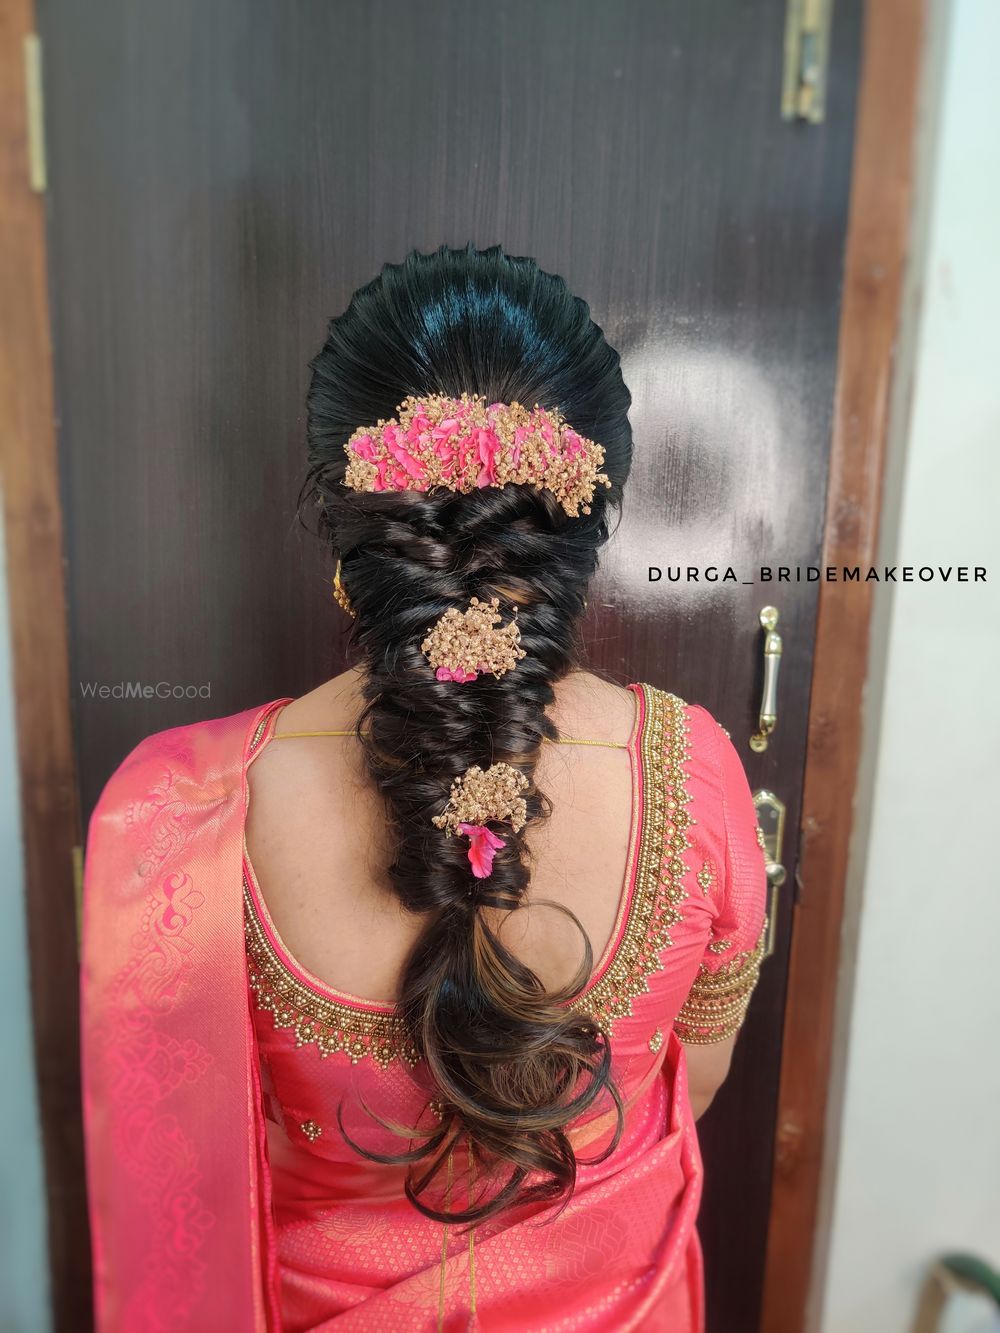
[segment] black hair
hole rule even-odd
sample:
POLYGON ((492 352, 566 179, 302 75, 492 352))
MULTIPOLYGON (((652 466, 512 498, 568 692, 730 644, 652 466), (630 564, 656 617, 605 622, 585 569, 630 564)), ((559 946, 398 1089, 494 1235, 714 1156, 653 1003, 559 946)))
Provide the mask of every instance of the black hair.
POLYGON ((566 1126, 606 1091, 621 1116, 606 1032, 568 1003, 588 980, 594 959, 587 939, 578 977, 554 994, 504 945, 498 922, 523 901, 531 873, 523 834, 498 826, 505 841, 487 880, 473 878, 463 839, 449 838, 431 822, 446 808, 453 780, 473 765, 510 764, 527 776, 528 827, 547 813, 547 801, 532 783, 539 746, 558 735, 545 710, 554 700, 553 686, 578 662, 578 620, 631 463, 630 398, 614 351, 581 299, 533 260, 471 246, 408 255, 356 292, 312 361, 308 403, 309 471, 303 496, 319 503, 323 531, 342 561, 341 581, 356 613, 353 634, 364 671, 364 709, 357 723, 367 767, 390 812, 394 850, 387 878, 404 907, 427 918, 401 978, 400 1012, 433 1086, 442 1126, 418 1151, 390 1159, 413 1162, 407 1193, 427 1216, 474 1223, 512 1204, 570 1196, 577 1166, 566 1126), (558 410, 573 429, 603 446, 610 488, 597 487, 589 513, 570 518, 549 492, 518 484, 472 492, 359 492, 344 487, 345 444, 356 428, 392 418, 404 397, 466 394, 558 410), (428 629, 451 606, 464 610, 473 596, 517 608, 524 659, 498 680, 486 674, 464 685, 438 681, 420 649, 428 629), (464 1211, 442 1211, 427 1202, 427 1189, 460 1138, 475 1158, 481 1195, 464 1211))

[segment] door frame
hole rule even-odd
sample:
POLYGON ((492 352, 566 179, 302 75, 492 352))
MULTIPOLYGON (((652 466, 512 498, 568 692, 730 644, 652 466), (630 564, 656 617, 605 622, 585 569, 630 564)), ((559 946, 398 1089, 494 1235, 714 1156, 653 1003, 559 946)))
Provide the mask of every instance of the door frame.
POLYGON ((81 1110, 77 979, 79 955, 73 850, 81 843, 77 780, 72 737, 69 649, 47 270, 44 177, 44 140, 40 116, 30 125, 27 39, 36 32, 34 0, 11 0, 0 7, 0 230, 0 306, 6 313, 0 344, 0 438, 4 439, 3 498, 26 902, 27 938, 38 1111, 44 1165, 53 1326, 62 1333, 90 1327, 92 1283, 81 1110))
MULTIPOLYGON (((31 188, 24 38, 35 31, 34 0, 13 0, 0 12, 0 102, 5 151, 0 169, 0 217, 8 243, 0 249, 0 298, 11 317, 4 328, 0 380, 0 432, 6 443, 3 482, 34 1042, 46 1182, 53 1321, 59 1331, 90 1327, 91 1277, 79 1085, 78 988, 49 980, 77 976, 79 959, 73 850, 82 842, 72 735, 68 629, 46 256, 45 195, 31 188)), ((783 1042, 762 1325, 770 1333, 802 1333, 825 1266, 831 1218, 824 1201, 840 1125, 840 1073, 834 1043, 838 1002, 853 989, 853 965, 841 941, 856 927, 860 904, 846 894, 861 746, 873 607, 872 586, 820 582, 808 731, 797 886, 783 1042)), ((893 496, 882 497, 890 432, 889 404, 905 398, 896 363, 910 248, 921 80, 931 0, 867 0, 840 323, 834 417, 822 565, 871 565, 893 496)))
MULTIPOLYGON (((819 583, 818 603, 775 1139, 768 1241, 760 1326, 769 1333, 805 1333, 818 1328, 832 1224, 832 1192, 836 1171, 843 1103, 844 1050, 855 972, 855 940, 861 913, 861 894, 850 890, 852 868, 863 865, 868 829, 858 797, 870 796, 868 774, 860 761, 868 728, 878 728, 881 668, 873 627, 875 583, 819 583)), ((936 0, 866 0, 841 307, 830 462, 821 567, 876 566, 881 533, 894 529, 901 488, 886 489, 887 461, 905 439, 912 371, 901 334, 912 325, 919 254, 913 253, 922 139, 933 120, 931 33, 936 0)))

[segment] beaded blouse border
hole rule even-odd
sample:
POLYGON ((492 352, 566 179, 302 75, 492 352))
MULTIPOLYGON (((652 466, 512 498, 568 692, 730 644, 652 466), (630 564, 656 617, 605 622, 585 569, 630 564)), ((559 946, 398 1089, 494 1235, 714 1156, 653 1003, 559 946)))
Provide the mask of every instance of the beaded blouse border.
POLYGON ((687 789, 685 763, 690 758, 689 733, 685 701, 676 695, 641 684, 646 713, 640 739, 640 760, 642 776, 642 823, 636 875, 623 937, 604 974, 573 1003, 573 1008, 592 1014, 610 1031, 616 1020, 631 1015, 634 1000, 649 990, 649 979, 662 965, 661 952, 672 944, 671 929, 683 919, 679 906, 687 896, 684 880, 689 868, 682 855, 691 845, 686 830, 697 821, 685 809, 692 799, 687 789))
MULTIPOLYGON (((691 845, 686 830, 696 822, 686 809, 691 800, 684 766, 691 754, 685 700, 643 683, 641 689, 645 712, 638 739, 642 800, 635 878, 620 939, 601 975, 572 1002, 574 1010, 590 1014, 610 1032, 617 1020, 631 1015, 634 1001, 649 990, 649 979, 662 965, 661 952, 672 944, 671 929, 683 919, 679 904, 686 898, 685 878, 689 869, 682 855, 691 845)), ((412 1067, 419 1059, 400 1016, 392 1010, 336 998, 309 985, 289 968, 273 944, 259 912, 245 866, 243 888, 245 934, 249 984, 258 1008, 272 1013, 275 1027, 293 1030, 296 1046, 314 1044, 323 1059, 340 1051, 354 1063, 370 1057, 383 1069, 399 1058, 412 1067)), ((269 715, 255 733, 253 750, 264 735, 269 715)))

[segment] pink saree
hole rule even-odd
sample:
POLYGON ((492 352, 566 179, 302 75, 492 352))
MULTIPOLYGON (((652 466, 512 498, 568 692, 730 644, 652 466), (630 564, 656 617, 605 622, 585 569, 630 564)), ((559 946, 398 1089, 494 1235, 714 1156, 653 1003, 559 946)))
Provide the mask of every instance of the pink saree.
MULTIPOLYGON (((636 685, 636 725, 630 743, 634 798, 629 866, 614 935, 577 1004, 598 1015, 611 1033, 616 1080, 628 1107, 622 1141, 607 1161, 586 1165, 607 1143, 611 1118, 603 1111, 572 1127, 581 1167, 569 1206, 520 1209, 468 1233, 423 1218, 402 1195, 403 1168, 378 1165, 355 1154, 338 1131, 337 1106, 349 1135, 376 1151, 399 1152, 401 1144, 364 1111, 416 1128, 434 1113, 395 1011, 338 993, 294 962, 279 938, 243 851, 248 766, 267 743, 284 699, 229 717, 162 732, 141 742, 109 780, 91 819, 86 862, 81 987, 84 1114, 98 1333, 174 1330, 487 1330, 637 1330, 699 1333, 703 1326, 702 1265, 695 1224, 703 1175, 686 1083, 685 1044, 723 1039, 738 1029, 761 962, 766 880, 749 787, 732 743, 708 712, 657 689, 636 685)), ((450 1187, 458 1207, 469 1184, 460 1162, 450 1187)))

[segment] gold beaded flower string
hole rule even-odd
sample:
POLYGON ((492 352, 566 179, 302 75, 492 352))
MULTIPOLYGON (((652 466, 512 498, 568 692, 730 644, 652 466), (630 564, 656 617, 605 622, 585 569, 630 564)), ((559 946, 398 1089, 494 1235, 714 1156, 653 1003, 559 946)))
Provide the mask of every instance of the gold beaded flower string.
POLYGON ((429 630, 420 648, 440 681, 468 682, 487 672, 499 679, 527 655, 520 645, 520 632, 516 622, 517 606, 513 606, 515 619, 502 626, 499 598, 494 597, 483 603, 478 597, 472 597, 468 608, 464 613, 455 608, 448 609, 429 630))
POLYGON ((518 832, 527 821, 527 808, 523 793, 530 785, 527 777, 509 764, 500 761, 484 771, 478 764, 471 767, 453 781, 447 806, 443 814, 432 817, 432 823, 449 836, 461 835, 469 838, 468 858, 476 879, 486 878, 491 874, 495 853, 507 844, 486 826, 492 822, 509 822, 514 832, 518 832))

